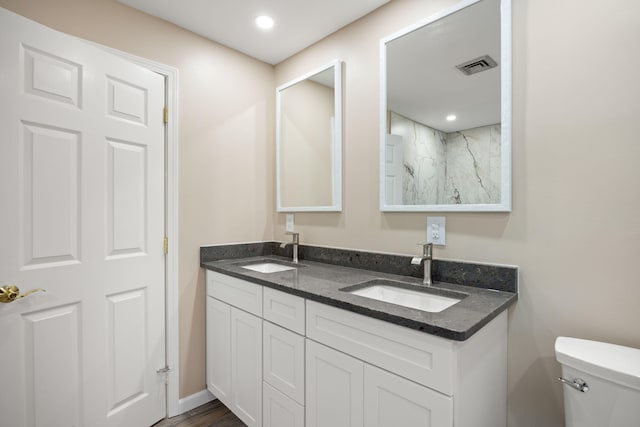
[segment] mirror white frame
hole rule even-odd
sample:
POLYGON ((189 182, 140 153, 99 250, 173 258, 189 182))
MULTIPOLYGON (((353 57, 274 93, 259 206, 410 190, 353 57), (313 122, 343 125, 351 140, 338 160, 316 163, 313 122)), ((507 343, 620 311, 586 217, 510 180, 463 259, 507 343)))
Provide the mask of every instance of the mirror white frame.
POLYGON ((499 202, 490 204, 453 204, 409 205, 387 204, 385 191, 386 183, 385 169, 386 163, 386 136, 388 132, 387 89, 387 44, 414 31, 484 0, 463 0, 455 5, 382 39, 380 43, 381 84, 380 91, 380 210, 384 212, 511 212, 512 206, 512 128, 511 124, 512 116, 512 65, 511 50, 512 46, 511 13, 511 0, 500 0, 500 31, 501 101, 501 193, 499 202))
POLYGON ((277 212, 338 212, 342 210, 342 137, 343 133, 342 124, 342 61, 336 60, 280 86, 276 90, 276 186, 277 212), (282 206, 282 173, 281 155, 282 145, 282 116, 281 111, 282 103, 281 96, 283 91, 291 87, 333 67, 334 89, 334 114, 332 134, 333 138, 331 151, 332 156, 331 173, 332 181, 331 185, 332 203, 327 205, 311 206, 282 206))

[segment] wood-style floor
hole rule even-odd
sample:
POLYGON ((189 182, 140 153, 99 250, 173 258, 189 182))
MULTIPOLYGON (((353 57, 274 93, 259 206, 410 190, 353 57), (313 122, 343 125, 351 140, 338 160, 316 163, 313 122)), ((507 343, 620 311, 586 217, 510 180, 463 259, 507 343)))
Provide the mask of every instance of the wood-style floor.
POLYGON ((226 407, 217 399, 213 401, 198 407, 181 415, 163 420, 153 425, 152 427, 245 427, 246 425, 241 421, 226 407))

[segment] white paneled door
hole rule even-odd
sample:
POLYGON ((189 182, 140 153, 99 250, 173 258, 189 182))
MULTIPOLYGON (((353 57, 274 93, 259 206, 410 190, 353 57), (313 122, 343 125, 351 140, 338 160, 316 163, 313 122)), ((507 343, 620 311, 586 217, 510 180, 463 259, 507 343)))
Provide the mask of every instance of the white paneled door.
POLYGON ((35 288, 46 289, 0 305, 0 425, 8 427, 39 426, 55 427, 148 426, 165 416, 165 377, 155 372, 165 366, 164 267, 164 77, 126 61, 78 39, 47 28, 0 8, 0 285, 16 284, 22 292, 35 288))

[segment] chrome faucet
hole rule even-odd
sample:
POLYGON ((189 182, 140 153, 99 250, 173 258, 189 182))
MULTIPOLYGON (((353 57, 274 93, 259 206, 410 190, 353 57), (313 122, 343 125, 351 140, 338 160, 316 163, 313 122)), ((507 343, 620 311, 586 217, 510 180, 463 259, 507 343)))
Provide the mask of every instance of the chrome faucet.
POLYGON ((432 285, 431 271, 431 267, 433 258, 433 243, 423 244, 423 253, 422 257, 413 257, 410 264, 419 265, 423 260, 424 262, 423 285, 428 286, 432 285))
POLYGON ((281 243, 280 248, 284 248, 288 245, 290 244, 292 245, 293 253, 293 263, 298 263, 298 255, 299 237, 299 233, 293 232, 286 232, 286 234, 291 235, 292 235, 292 241, 291 243, 287 243, 285 242, 281 243))

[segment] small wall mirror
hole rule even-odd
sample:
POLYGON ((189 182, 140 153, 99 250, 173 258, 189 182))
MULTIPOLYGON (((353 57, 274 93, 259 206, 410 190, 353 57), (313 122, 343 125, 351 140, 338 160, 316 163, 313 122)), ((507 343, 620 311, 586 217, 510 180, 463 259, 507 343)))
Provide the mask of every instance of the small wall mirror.
POLYGON ((341 61, 334 62, 311 72, 277 88, 276 98, 277 102, 277 210, 282 212, 303 211, 342 211, 342 80, 341 61))
POLYGON ((466 0, 446 10, 381 40, 381 211, 511 211, 511 13, 510 0, 466 0))

